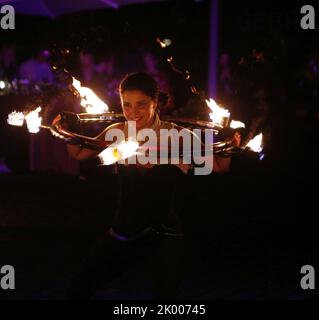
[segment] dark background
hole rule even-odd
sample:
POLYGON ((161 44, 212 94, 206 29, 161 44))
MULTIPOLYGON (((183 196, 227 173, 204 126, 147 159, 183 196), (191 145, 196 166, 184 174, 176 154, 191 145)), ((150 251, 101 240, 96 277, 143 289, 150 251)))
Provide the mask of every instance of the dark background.
MULTIPOLYGON (((308 263, 318 269, 318 257, 316 245, 317 185, 318 107, 318 74, 309 79, 305 73, 309 60, 316 56, 318 48, 318 30, 300 30, 300 3, 293 2, 220 1, 219 53, 229 53, 233 75, 231 94, 227 98, 219 87, 218 96, 221 101, 227 101, 238 117, 251 123, 259 101, 251 97, 260 88, 264 89, 268 113, 258 130, 267 134, 264 160, 260 161, 256 155, 248 152, 234 157, 231 172, 224 176, 188 177, 186 185, 192 196, 189 204, 185 195, 181 194, 187 204, 182 216, 185 225, 187 246, 186 273, 180 294, 180 299, 318 299, 317 291, 303 291, 300 287, 300 268, 308 263), (254 64, 253 49, 264 54, 264 64, 254 64), (241 58, 246 58, 246 64, 240 65, 241 58)), ((0 297, 4 299, 59 299, 63 297, 65 283, 77 264, 110 223, 115 202, 117 180, 107 167, 92 171, 88 181, 80 181, 74 176, 60 174, 28 172, 25 167, 22 171, 0 177, 0 198, 1 230, 0 265, 11 264, 16 268, 17 290, 9 292, 0 291, 0 297)), ((51 49, 53 62, 73 70, 77 53, 82 50, 93 51, 98 58, 109 52, 116 53, 120 61, 124 54, 131 51, 133 62, 141 45, 150 48, 162 59, 162 67, 169 75, 173 74, 164 58, 173 54, 180 69, 191 71, 191 80, 203 93, 208 91, 209 1, 171 1, 166 3, 129 6, 115 10, 103 10, 74 14, 52 20, 44 18, 16 16, 16 31, 0 31, 0 43, 12 42, 16 43, 19 63, 29 57, 36 45, 51 49), (157 36, 171 38, 174 44, 165 51, 158 48, 155 40, 157 36), (71 51, 67 56, 60 53, 65 47, 71 51)), ((110 289, 100 293, 100 297, 113 299, 148 298, 147 285, 129 274, 114 283, 110 289)), ((180 93, 191 99, 188 83, 180 93)), ((22 146, 26 146, 28 135, 22 131, 22 146)), ((143 276, 139 270, 130 270, 135 275, 143 276)), ((23 164, 29 161, 25 150, 23 164)), ((319 7, 312 3, 318 13, 319 7)))

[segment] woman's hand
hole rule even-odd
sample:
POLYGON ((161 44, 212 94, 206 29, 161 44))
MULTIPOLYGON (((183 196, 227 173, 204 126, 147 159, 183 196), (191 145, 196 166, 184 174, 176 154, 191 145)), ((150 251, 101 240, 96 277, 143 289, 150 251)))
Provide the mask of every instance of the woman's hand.
POLYGON ((236 131, 233 136, 233 143, 236 147, 240 147, 241 143, 241 134, 237 131, 236 131))
POLYGON ((69 126, 67 121, 66 121, 62 119, 62 115, 60 114, 58 114, 53 120, 51 124, 53 126, 57 125, 59 123, 64 129, 68 129, 69 126))

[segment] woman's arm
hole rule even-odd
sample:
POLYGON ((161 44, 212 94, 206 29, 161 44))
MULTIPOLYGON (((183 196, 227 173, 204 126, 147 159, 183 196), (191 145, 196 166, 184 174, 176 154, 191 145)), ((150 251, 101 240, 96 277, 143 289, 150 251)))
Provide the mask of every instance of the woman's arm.
MULTIPOLYGON (((99 152, 97 151, 85 148, 80 147, 82 146, 76 145, 67 144, 67 150, 70 156, 75 159, 78 160, 83 160, 95 157, 99 152)), ((57 116, 56 116, 52 122, 52 125, 55 125, 60 122, 62 118, 60 114, 57 116)), ((67 129, 67 124, 65 123, 64 122, 63 127, 67 129)))
MULTIPOLYGON (((102 150, 94 150, 86 148, 84 148, 79 145, 67 144, 67 150, 70 156, 75 159, 80 161, 85 160, 96 157, 102 150)), ((115 124, 109 126, 102 131, 99 135, 94 138, 96 140, 102 140, 106 133, 110 128, 120 127, 119 124, 115 124)), ((61 115, 59 115, 52 121, 52 125, 54 125, 60 121, 61 121, 61 115)), ((67 127, 67 124, 62 126, 67 127)), ((123 127, 123 125, 120 126, 123 127)))
POLYGON ((229 171, 230 170, 231 158, 231 157, 224 158, 217 155, 214 155, 213 158, 213 172, 220 173, 225 173, 229 171))
POLYGON ((80 161, 96 157, 101 151, 91 150, 93 149, 84 148, 78 145, 75 145, 67 144, 67 150, 70 156, 75 159, 80 161))
MULTIPOLYGON (((223 157, 216 155, 214 155, 213 160, 213 171, 219 173, 225 173, 229 171, 230 170, 231 160, 232 157, 223 157)), ((240 133, 236 131, 233 136, 233 142, 236 147, 239 147, 241 142, 241 137, 240 133)))
MULTIPOLYGON (((68 152, 71 156, 72 157, 79 161, 88 159, 93 158, 95 158, 98 154, 102 152, 104 150, 94 150, 86 148, 84 148, 78 145, 74 145, 68 144, 67 147, 68 152)), ((93 139, 97 140, 101 140, 105 139, 105 136, 107 132, 111 129, 118 129, 123 130, 124 126, 123 123, 116 123, 111 125, 106 128, 98 135, 93 139)))

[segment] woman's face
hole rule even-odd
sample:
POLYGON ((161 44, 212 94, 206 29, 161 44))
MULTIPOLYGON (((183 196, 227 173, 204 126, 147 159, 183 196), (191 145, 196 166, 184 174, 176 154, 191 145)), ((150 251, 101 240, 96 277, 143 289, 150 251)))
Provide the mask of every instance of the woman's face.
POLYGON ((121 99, 123 111, 125 117, 127 121, 136 121, 136 126, 137 130, 149 127, 153 123, 155 111, 157 106, 157 102, 149 96, 139 90, 126 90, 121 95, 121 99))

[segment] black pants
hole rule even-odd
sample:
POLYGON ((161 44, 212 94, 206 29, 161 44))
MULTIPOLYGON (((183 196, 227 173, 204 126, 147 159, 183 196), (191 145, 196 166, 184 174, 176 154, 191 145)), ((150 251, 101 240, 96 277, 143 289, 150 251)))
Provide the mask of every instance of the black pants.
POLYGON ((132 241, 125 241, 119 240, 108 234, 101 239, 81 265, 80 269, 73 279, 67 295, 68 299, 88 299, 92 297, 96 291, 106 286, 111 281, 120 276, 137 262, 141 262, 145 266, 151 280, 154 291, 154 299, 173 299, 177 297, 178 286, 182 272, 183 238, 176 236, 158 235, 154 233, 150 234, 140 239, 132 241))
MULTIPOLYGON (((137 240, 126 241, 115 238, 108 233, 101 239, 83 263, 73 281, 68 296, 72 298, 86 299, 90 297, 99 289, 122 274, 137 262, 141 262, 149 272, 154 288, 156 298, 172 298, 176 296, 178 280, 180 274, 181 260, 183 253, 183 237, 174 235, 165 235, 151 232, 137 240)), ((176 231, 181 232, 178 219, 171 210, 173 195, 175 188, 175 183, 182 174, 175 166, 158 166, 144 173, 133 167, 120 167, 119 176, 121 183, 117 214, 112 225, 118 233, 128 236, 136 234, 147 227, 163 224, 174 227, 176 231)))

